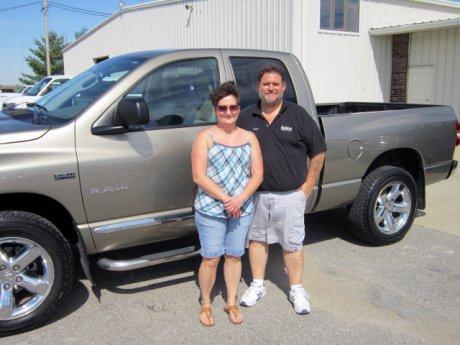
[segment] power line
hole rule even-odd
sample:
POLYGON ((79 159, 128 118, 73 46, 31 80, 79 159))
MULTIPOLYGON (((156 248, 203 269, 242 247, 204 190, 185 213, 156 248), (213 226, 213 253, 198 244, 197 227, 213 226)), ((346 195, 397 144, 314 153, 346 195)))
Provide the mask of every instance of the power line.
POLYGON ((68 5, 52 1, 49 2, 63 7, 65 7, 71 9, 80 10, 88 12, 91 12, 106 15, 110 15, 112 14, 108 13, 97 11, 86 9, 81 8, 68 5))
POLYGON ((89 12, 76 10, 70 9, 53 4, 51 4, 50 7, 58 8, 64 10, 77 13, 85 14, 89 15, 93 15, 103 17, 107 17, 111 15, 106 14, 101 14, 89 12))
POLYGON ((109 13, 102 12, 90 10, 85 9, 66 5, 52 1, 49 1, 50 5, 57 8, 65 10, 84 14, 100 16, 105 17, 111 16, 111 14, 109 13))
POLYGON ((3 12, 15 9, 24 7, 34 5, 40 3, 40 1, 36 1, 28 3, 25 4, 12 7, 0 9, 0 12, 3 12))

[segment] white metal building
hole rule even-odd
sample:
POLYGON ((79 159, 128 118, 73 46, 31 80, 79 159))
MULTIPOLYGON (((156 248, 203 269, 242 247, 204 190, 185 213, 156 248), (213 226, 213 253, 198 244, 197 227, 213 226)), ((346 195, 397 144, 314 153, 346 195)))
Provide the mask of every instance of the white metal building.
POLYGON ((439 0, 194 0, 188 1, 164 0, 141 5, 126 7, 104 21, 64 49, 64 65, 66 74, 77 74, 102 59, 129 52, 142 50, 176 48, 240 48, 282 51, 294 53, 301 61, 307 73, 317 103, 349 101, 400 101, 448 104, 453 106, 458 117, 460 113, 460 4, 439 0))

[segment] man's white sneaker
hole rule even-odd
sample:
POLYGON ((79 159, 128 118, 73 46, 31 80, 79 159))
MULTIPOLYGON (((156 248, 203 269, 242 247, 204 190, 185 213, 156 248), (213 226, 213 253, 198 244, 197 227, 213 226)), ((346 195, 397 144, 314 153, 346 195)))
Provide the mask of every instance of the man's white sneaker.
POLYGON ((247 307, 251 307, 255 305, 259 299, 260 299, 265 296, 266 292, 266 288, 265 285, 254 285, 254 283, 251 283, 250 287, 247 289, 241 298, 240 303, 241 306, 247 307))
POLYGON ((309 301, 309 297, 307 293, 304 288, 299 288, 292 291, 292 289, 289 293, 289 299, 292 304, 293 304, 294 309, 297 314, 304 315, 310 313, 311 309, 311 307, 309 301))

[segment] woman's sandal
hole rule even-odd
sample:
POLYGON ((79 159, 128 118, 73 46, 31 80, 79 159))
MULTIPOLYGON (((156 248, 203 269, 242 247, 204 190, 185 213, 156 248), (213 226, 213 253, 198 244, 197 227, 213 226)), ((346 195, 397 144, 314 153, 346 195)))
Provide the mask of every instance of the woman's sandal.
POLYGON ((202 305, 200 309, 199 316, 200 323, 205 326, 213 326, 214 324, 213 314, 212 309, 210 305, 206 304, 207 305, 202 305))
POLYGON ((224 310, 229 316, 229 320, 234 324, 241 324, 243 321, 242 313, 236 305, 233 305, 229 306, 224 306, 224 310))

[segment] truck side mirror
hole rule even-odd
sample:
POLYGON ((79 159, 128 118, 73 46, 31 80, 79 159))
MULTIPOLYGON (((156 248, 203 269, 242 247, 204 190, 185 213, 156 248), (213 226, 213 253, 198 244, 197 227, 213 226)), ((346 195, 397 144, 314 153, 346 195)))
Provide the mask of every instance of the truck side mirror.
POLYGON ((118 104, 118 105, 113 118, 113 125, 118 126, 122 126, 126 127, 145 124, 149 123, 150 117, 149 112, 147 104, 143 98, 123 98, 118 104))

